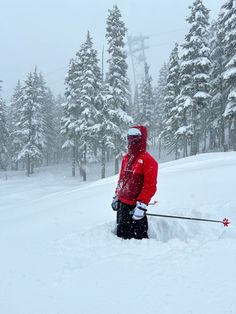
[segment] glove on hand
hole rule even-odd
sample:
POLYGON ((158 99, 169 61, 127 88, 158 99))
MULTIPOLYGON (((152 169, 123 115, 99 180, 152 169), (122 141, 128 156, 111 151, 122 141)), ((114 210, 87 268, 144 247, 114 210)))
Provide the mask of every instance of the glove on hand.
POLYGON ((140 220, 141 219, 145 216, 145 212, 147 211, 146 206, 147 208, 147 205, 139 201, 138 200, 136 206, 133 211, 132 219, 136 220, 140 220))
POLYGON ((119 201, 117 196, 114 196, 112 202, 111 206, 114 211, 117 211, 119 208, 119 201))

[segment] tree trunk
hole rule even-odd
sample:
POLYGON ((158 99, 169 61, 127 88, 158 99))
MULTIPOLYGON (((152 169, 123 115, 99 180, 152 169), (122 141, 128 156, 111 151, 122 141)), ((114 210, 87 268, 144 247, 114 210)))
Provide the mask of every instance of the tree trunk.
POLYGON ((113 170, 115 170, 115 174, 118 174, 119 172, 119 153, 118 146, 119 148, 118 142, 119 140, 116 135, 114 140, 115 148, 115 166, 114 164, 115 169, 113 170))
MULTIPOLYGON (((207 127, 207 123, 206 118, 207 120, 206 114, 207 116, 206 108, 204 108, 203 111, 203 118, 202 116, 203 120, 203 152, 206 153, 207 149, 207 134, 208 132, 207 127)), ((214 133, 213 136, 214 134, 213 140, 215 143, 215 131, 214 133)), ((200 142, 200 138, 199 136, 199 140, 200 142)))
POLYGON ((234 123, 232 133, 232 142, 233 150, 236 151, 236 115, 234 115, 234 123))
POLYGON ((106 155, 105 146, 103 142, 102 144, 101 153, 101 178, 105 178, 105 171, 106 155))
POLYGON ((108 148, 107 153, 107 162, 111 161, 110 160, 110 152, 108 148))
POLYGON ((94 145, 93 149, 94 153, 94 156, 97 157, 97 153, 98 149, 97 145, 94 145))
POLYGON ((72 177, 75 177, 75 173, 76 163, 76 149, 75 144, 72 148, 72 177))
POLYGON ((198 132, 196 128, 197 121, 197 116, 196 105, 194 105, 192 111, 193 128, 193 134, 191 144, 190 154, 192 155, 196 155, 199 151, 199 136, 198 132))
POLYGON ((188 153, 187 155, 187 147, 188 143, 186 134, 184 134, 183 141, 183 156, 184 158, 187 157, 188 153))
POLYGON ((161 150, 162 148, 161 143, 161 139, 159 139, 158 152, 158 159, 162 158, 161 157, 161 150))
POLYGON ((115 174, 118 174, 119 172, 119 161, 118 152, 115 156, 115 174))
POLYGON ((47 151, 46 158, 46 166, 49 166, 49 153, 47 151))
POLYGON ((86 181, 87 177, 86 168, 87 159, 86 161, 87 153, 87 146, 85 143, 84 147, 83 158, 82 169, 83 181, 86 181))
POLYGON ((175 158, 177 161, 178 157, 178 139, 176 139, 175 146, 175 158))
POLYGON ((227 147, 225 143, 225 124, 223 116, 221 119, 220 126, 220 144, 225 152, 226 150, 227 152, 227 147))
POLYGON ((4 162, 2 161, 1 154, 0 155, 0 169, 6 170, 5 169, 4 162))
POLYGON ((31 162, 30 167, 30 174, 33 174, 34 172, 34 164, 35 163, 31 162))
POLYGON ((26 162, 27 174, 28 178, 30 175, 30 167, 31 169, 30 164, 30 158, 28 153, 27 155, 26 159, 27 158, 26 162))
MULTIPOLYGON (((191 144, 191 155, 196 155, 199 151, 199 134, 195 131, 197 130, 194 130, 194 132, 191 144)), ((193 128, 195 129, 195 127, 193 128)))
POLYGON ((232 120, 229 120, 228 125, 228 147, 231 148, 232 143, 231 130, 232 120))
POLYGON ((204 130, 203 140, 204 140, 203 152, 205 153, 206 152, 207 140, 207 132, 208 131, 204 130))

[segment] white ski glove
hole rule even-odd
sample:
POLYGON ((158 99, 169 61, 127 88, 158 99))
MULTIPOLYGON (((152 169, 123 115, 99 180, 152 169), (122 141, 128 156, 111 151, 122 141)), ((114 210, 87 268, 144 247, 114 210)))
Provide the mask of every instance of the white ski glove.
POLYGON ((145 216, 145 212, 147 211, 147 205, 139 201, 138 200, 136 206, 133 211, 132 219, 136 220, 140 220, 141 219, 145 216))

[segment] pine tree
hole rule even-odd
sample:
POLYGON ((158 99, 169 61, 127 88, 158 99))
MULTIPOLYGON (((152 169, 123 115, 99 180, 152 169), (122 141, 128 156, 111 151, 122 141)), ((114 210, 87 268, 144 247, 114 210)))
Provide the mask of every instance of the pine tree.
POLYGON ((190 138, 192 138, 193 132, 192 134, 191 114, 191 110, 193 106, 193 98, 194 90, 192 74, 194 73, 194 68, 193 63, 194 57, 192 45, 194 44, 190 42, 190 37, 189 33, 186 37, 186 41, 183 47, 183 53, 181 58, 180 69, 180 93, 177 97, 176 102, 177 100, 177 110, 179 119, 178 124, 179 129, 175 132, 177 137, 183 143, 181 143, 183 155, 181 156, 185 157, 188 156, 188 142, 190 138))
POLYGON ((179 148, 178 137, 179 136, 175 136, 179 126, 179 118, 178 113, 177 98, 180 92, 180 75, 179 70, 180 66, 179 61, 178 45, 177 43, 171 53, 168 64, 168 71, 166 91, 164 113, 164 120, 163 124, 164 124, 163 136, 164 143, 167 148, 171 153, 175 149, 175 154, 176 160, 178 157, 178 146, 179 148))
POLYGON ((66 79, 66 102, 64 106, 64 115, 62 119, 62 133, 67 136, 67 141, 64 143, 63 147, 72 147, 72 175, 75 176, 75 166, 76 160, 80 160, 81 171, 84 182, 86 179, 86 171, 87 155, 89 150, 94 143, 94 140, 92 127, 96 122, 97 111, 96 106, 96 98, 100 90, 101 82, 101 74, 98 65, 97 51, 93 47, 93 42, 88 31, 86 42, 81 45, 80 51, 76 53, 76 58, 71 60, 69 70, 66 79))
POLYGON ((92 133, 92 126, 97 123, 97 117, 96 98, 101 88, 101 72, 98 64, 97 51, 93 48, 93 44, 91 36, 88 31, 86 42, 81 46, 81 48, 78 55, 80 64, 81 72, 79 79, 80 90, 79 99, 80 104, 79 127, 80 134, 79 137, 80 148, 82 159, 82 170, 83 180, 86 181, 86 172, 87 156, 89 148, 95 144, 94 138, 92 133))
POLYGON ((92 131, 101 151, 101 178, 105 178, 106 168, 105 166, 106 162, 106 151, 115 149, 113 141, 112 132, 114 128, 111 118, 109 107, 109 103, 110 97, 109 92, 109 88, 108 84, 103 83, 100 90, 99 94, 97 95, 96 102, 97 113, 96 116, 96 124, 92 127, 92 131))
POLYGON ((224 52, 223 39, 224 35, 222 30, 220 27, 219 19, 218 21, 213 23, 211 27, 210 45, 211 53, 210 57, 212 65, 210 73, 211 83, 211 103, 209 119, 209 126, 210 134, 209 145, 211 150, 213 149, 222 148, 226 151, 225 138, 225 123, 223 115, 225 108, 225 101, 224 82, 223 78, 224 64, 224 58, 225 60, 224 52))
POLYGON ((44 147, 43 152, 44 158, 47 166, 52 158, 52 157, 54 150, 55 125, 54 120, 54 110, 55 102, 54 97, 51 91, 47 86, 43 76, 42 73, 37 73, 37 71, 35 71, 35 86, 37 90, 38 95, 37 96, 39 106, 41 109, 42 114, 42 118, 43 132, 42 132, 44 139, 44 147))
POLYGON ((225 88, 227 95, 227 101, 224 116, 228 121, 229 125, 229 144, 232 144, 233 149, 236 150, 236 57, 235 53, 236 45, 236 0, 227 0, 223 6, 222 5, 220 20, 221 18, 221 25, 223 29, 224 35, 225 69, 223 76, 225 81, 225 88))
MULTIPOLYGON (((6 120, 6 108, 3 100, 0 95, 0 168, 4 170, 8 169, 7 168, 8 162, 8 137, 9 135, 6 120)), ((1 84, 0 86, 0 93, 1 91, 1 84)), ((0 85, 1 83, 3 81, 0 81, 0 85)))
POLYGON ((65 102, 65 98, 63 97, 59 94, 55 99, 55 104, 53 112, 54 120, 54 126, 55 136, 54 141, 55 145, 54 158, 53 157, 54 163, 59 163, 62 158, 64 157, 63 154, 62 148, 63 142, 63 137, 61 133, 61 122, 63 114, 63 105, 65 102))
POLYGON ((159 154, 159 158, 161 158, 162 144, 162 137, 164 129, 163 120, 164 122, 164 111, 165 105, 166 91, 167 81, 168 71, 168 67, 166 63, 165 62, 163 66, 160 70, 156 89, 154 89, 154 116, 153 123, 154 123, 153 127, 154 133, 156 138, 158 138, 159 154))
POLYGON ((20 151, 18 155, 18 160, 23 160, 26 164, 28 177, 33 171, 35 164, 39 164, 42 163, 43 155, 43 147, 45 146, 44 127, 43 113, 42 102, 42 97, 40 85, 40 79, 39 75, 35 69, 34 73, 30 73, 25 81, 23 88, 22 100, 22 104, 19 113, 20 119, 17 126, 18 130, 17 135, 21 140, 23 144, 20 151))
POLYGON ((179 106, 185 110, 191 110, 191 114, 188 115, 190 119, 184 129, 185 133, 191 125, 192 129, 191 155, 195 154, 199 152, 200 136, 202 136, 206 144, 207 111, 210 97, 209 92, 209 80, 210 62, 209 58, 210 50, 208 46, 208 40, 209 10, 203 5, 202 0, 196 0, 191 7, 191 13, 187 20, 190 25, 190 29, 185 38, 185 43, 182 45, 184 50, 181 65, 181 81, 182 87, 179 99, 179 106))
POLYGON ((109 68, 108 70, 107 81, 110 87, 110 95, 109 102, 110 112, 112 115, 112 120, 114 127, 111 131, 113 134, 115 151, 115 173, 118 173, 119 169, 118 161, 121 153, 125 146, 125 133, 128 126, 132 121, 131 117, 127 114, 129 101, 129 82, 127 76, 127 69, 128 67, 126 59, 127 57, 124 48, 124 41, 127 30, 124 23, 121 19, 121 13, 117 6, 114 6, 113 9, 109 10, 109 14, 107 19, 106 36, 108 43, 108 49, 109 57, 108 62, 109 68))
POLYGON ((10 106, 10 127, 11 149, 11 157, 14 169, 18 170, 18 156, 23 146, 23 142, 21 138, 19 137, 20 127, 19 120, 20 122, 20 111, 22 107, 23 97, 23 90, 20 82, 18 79, 18 81, 13 94, 10 106))
POLYGON ((141 86, 140 84, 136 84, 134 88, 134 94, 131 109, 131 117, 133 117, 134 122, 136 125, 138 120, 139 122, 139 118, 141 114, 141 107, 140 103, 141 101, 140 96, 141 90, 141 86))
POLYGON ((154 100, 152 83, 152 79, 149 73, 149 67, 147 63, 145 63, 144 68, 144 77, 143 81, 140 85, 139 99, 136 117, 135 118, 136 123, 144 125, 149 129, 150 138, 154 139, 153 131, 153 127, 154 123, 153 119, 154 105, 154 100))
POLYGON ((75 170, 77 158, 78 144, 79 124, 78 126, 79 112, 79 91, 78 76, 77 72, 79 71, 77 58, 70 60, 68 73, 65 79, 65 86, 66 84, 65 93, 66 102, 63 105, 63 114, 61 122, 61 133, 66 139, 62 147, 63 148, 72 148, 72 176, 75 176, 75 170))
POLYGON ((56 146, 57 128, 56 123, 58 123, 57 118, 56 114, 55 116, 56 110, 56 106, 54 97, 50 89, 46 87, 43 79, 42 77, 42 90, 43 94, 44 122, 44 127, 45 141, 44 154, 47 167, 49 163, 53 161, 55 152, 56 150, 56 146))

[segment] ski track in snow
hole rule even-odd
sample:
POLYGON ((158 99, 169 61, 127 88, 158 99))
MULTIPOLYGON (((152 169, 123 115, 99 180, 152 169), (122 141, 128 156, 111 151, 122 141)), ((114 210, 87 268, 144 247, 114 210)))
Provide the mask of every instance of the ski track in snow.
POLYGON ((152 217, 149 221, 149 240, 137 241, 133 239, 126 241, 120 239, 115 236, 115 223, 112 222, 96 226, 91 229, 86 230, 82 232, 77 232, 69 235, 63 239, 61 239, 53 244, 54 250, 54 254, 65 258, 67 261, 64 266, 64 273, 68 275, 75 271, 90 267, 91 264, 97 264, 117 258, 120 256, 127 258, 132 262, 135 256, 141 257, 147 253, 148 265, 152 260, 156 261, 162 259, 163 261, 172 258, 180 253, 185 257, 197 250, 210 241, 216 241, 223 238, 232 236, 223 229, 207 227, 200 227, 195 222, 185 223, 174 222, 170 223, 164 220, 156 222, 152 217), (137 256, 137 250, 139 246, 143 246, 139 256, 137 256))

